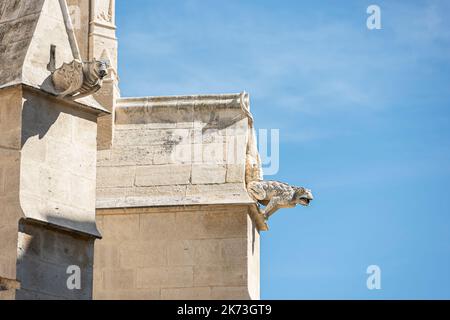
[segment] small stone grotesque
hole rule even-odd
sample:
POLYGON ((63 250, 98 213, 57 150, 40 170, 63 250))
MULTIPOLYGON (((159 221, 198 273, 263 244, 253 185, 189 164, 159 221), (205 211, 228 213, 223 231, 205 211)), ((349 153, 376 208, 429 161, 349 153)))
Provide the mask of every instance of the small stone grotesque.
POLYGON ((53 71, 52 76, 52 80, 59 97, 67 97, 71 99, 76 99, 93 94, 101 88, 103 78, 107 76, 109 67, 108 62, 94 59, 93 61, 87 62, 82 62, 74 59, 71 63, 64 63, 60 68, 53 71))
POLYGON ((276 211, 281 208, 290 208, 295 207, 298 203, 304 206, 308 206, 313 199, 313 196, 311 190, 301 187, 290 186, 288 184, 276 181, 252 181, 247 186, 249 194, 266 208, 260 210, 266 220, 276 211))

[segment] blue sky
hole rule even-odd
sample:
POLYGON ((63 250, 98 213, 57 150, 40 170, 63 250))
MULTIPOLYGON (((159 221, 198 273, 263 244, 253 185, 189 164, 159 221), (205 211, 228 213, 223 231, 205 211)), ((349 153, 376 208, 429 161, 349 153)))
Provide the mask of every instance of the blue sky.
POLYGON ((327 0, 313 1, 237 0, 217 1, 195 0, 117 0, 117 6, 121 91, 124 96, 249 92, 257 128, 280 129, 280 169, 278 175, 266 177, 312 188, 316 199, 311 206, 280 211, 270 219, 270 231, 262 234, 261 269, 261 295, 263 299, 369 299, 450 298, 450 36, 450 1, 338 1, 327 0), (367 8, 372 3, 381 7, 382 30, 367 30, 367 8), (368 290, 366 268, 373 263, 381 267, 381 290, 368 290))

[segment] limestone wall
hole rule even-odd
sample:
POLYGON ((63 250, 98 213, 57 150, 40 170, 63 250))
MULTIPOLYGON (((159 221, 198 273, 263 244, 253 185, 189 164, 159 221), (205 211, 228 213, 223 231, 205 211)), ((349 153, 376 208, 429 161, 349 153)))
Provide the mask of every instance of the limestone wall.
POLYGON ((21 155, 20 198, 25 217, 50 223, 96 236, 99 235, 95 225, 96 145, 96 115, 76 109, 61 101, 28 90, 24 95, 22 118, 22 148, 21 155))
POLYGON ((97 197, 97 208, 132 207, 162 205, 212 204, 235 203, 253 203, 245 190, 245 164, 248 130, 248 120, 242 111, 239 99, 240 95, 224 95, 167 97, 119 99, 116 109, 114 140, 112 148, 98 152, 97 197))
POLYGON ((96 132, 96 113, 90 109, 85 110, 72 102, 65 102, 33 89, 20 85, 0 90, 0 228, 0 299, 26 299, 59 298, 88 299, 92 297, 92 278, 93 244, 94 238, 99 236, 95 223, 96 132), (81 269, 82 290, 76 292, 68 291, 66 281, 68 277, 66 270, 69 265, 78 265, 81 269))
POLYGON ((1 220, 0 225, 0 299, 14 299, 14 285, 11 287, 11 281, 16 281, 17 223, 22 215, 19 202, 20 153, 21 142, 20 144, 22 91, 20 87, 14 87, 0 90, 0 205, 0 216, 1 220))
POLYGON ((35 0, 31 1, 21 0, 8 0, 0 2, 0 87, 5 87, 20 83, 22 79, 22 69, 28 49, 31 38, 40 16, 44 0, 35 0))
POLYGON ((17 278, 21 285, 21 289, 16 292, 16 300, 66 299, 75 300, 87 300, 92 299, 93 267, 93 257, 94 241, 92 237, 83 236, 38 224, 21 221, 19 229, 17 251, 17 278), (66 272, 69 266, 78 266, 80 270, 80 290, 70 290, 67 285, 67 280, 70 275, 66 272))
POLYGON ((132 98, 118 99, 115 111, 114 137, 111 149, 98 151, 97 186, 97 221, 104 238, 95 244, 94 275, 94 299, 259 299, 259 229, 253 218, 252 209, 255 205, 248 195, 245 185, 245 164, 249 132, 248 119, 243 109, 240 94, 216 95, 132 98))
POLYGON ((95 244, 94 277, 94 299, 259 299, 259 235, 248 214, 248 208, 243 206, 189 206, 181 207, 99 210, 97 217, 98 224, 104 238, 95 244))

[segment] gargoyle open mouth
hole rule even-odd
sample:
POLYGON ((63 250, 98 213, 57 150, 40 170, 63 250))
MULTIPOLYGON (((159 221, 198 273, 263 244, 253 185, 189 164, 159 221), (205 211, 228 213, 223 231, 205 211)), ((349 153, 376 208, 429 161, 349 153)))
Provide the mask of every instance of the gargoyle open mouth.
POLYGON ((307 198, 301 198, 299 201, 300 204, 304 206, 309 206, 311 200, 307 198))

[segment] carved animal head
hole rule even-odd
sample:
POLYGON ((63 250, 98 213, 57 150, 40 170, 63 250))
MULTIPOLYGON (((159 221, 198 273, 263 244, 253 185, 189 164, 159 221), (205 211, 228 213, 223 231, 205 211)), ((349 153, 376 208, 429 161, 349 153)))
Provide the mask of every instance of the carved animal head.
POLYGON ((98 60, 100 61, 95 61, 95 67, 94 69, 96 74, 98 75, 99 79, 102 79, 107 76, 108 72, 109 64, 108 62, 103 60, 98 60))
POLYGON ((300 187, 296 189, 296 190, 293 197, 293 201, 297 204, 300 204, 304 206, 308 206, 313 199, 312 191, 308 189, 301 187, 300 187))
POLYGON ((88 83, 94 83, 100 80, 100 81, 105 77, 107 76, 108 72, 109 64, 107 61, 94 59, 93 61, 87 62, 84 63, 84 71, 85 79, 86 77, 88 83))

